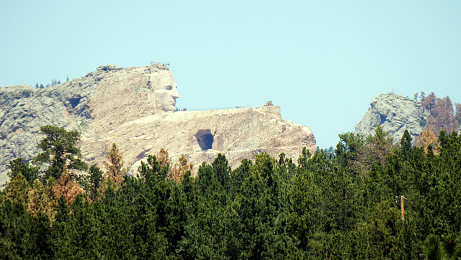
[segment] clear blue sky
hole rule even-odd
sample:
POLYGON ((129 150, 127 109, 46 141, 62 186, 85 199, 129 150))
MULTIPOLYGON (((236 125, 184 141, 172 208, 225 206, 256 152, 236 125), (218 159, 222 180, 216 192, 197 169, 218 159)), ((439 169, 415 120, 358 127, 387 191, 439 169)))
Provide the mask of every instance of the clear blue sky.
POLYGON ((259 106, 270 100, 281 107, 283 117, 308 126, 312 129, 319 145, 325 147, 337 144, 339 133, 351 131, 367 110, 371 99, 381 93, 390 92, 410 96, 419 91, 433 91, 439 96, 450 96, 453 102, 461 102, 461 1, 454 0, 438 1, 341 1, 160 1, 39 1, 1 0, 0 5, 0 85, 31 84, 79 77, 103 64, 115 64, 121 66, 147 65, 152 61, 169 63, 179 87, 178 108, 211 109, 239 106, 259 106))

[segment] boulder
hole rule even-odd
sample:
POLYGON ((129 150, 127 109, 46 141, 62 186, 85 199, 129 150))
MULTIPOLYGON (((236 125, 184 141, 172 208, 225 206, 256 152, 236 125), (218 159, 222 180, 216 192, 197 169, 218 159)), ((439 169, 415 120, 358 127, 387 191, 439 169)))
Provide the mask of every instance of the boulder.
POLYGON ((424 110, 420 103, 406 97, 397 95, 393 93, 388 93, 386 94, 382 94, 373 99, 368 110, 360 122, 355 126, 355 133, 365 136, 373 135, 375 127, 382 126, 384 131, 388 132, 394 143, 399 143, 405 130, 408 130, 414 143, 417 137, 424 129, 430 112, 424 110))

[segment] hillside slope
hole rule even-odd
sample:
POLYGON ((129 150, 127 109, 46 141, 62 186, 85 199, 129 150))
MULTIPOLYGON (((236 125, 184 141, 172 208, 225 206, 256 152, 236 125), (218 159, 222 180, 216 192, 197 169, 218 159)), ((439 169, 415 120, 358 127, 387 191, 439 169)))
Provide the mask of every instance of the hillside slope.
POLYGON ((218 153, 224 153, 232 166, 244 158, 252 158, 255 154, 264 151, 274 156, 284 152, 287 156, 297 157, 304 146, 312 152, 316 149, 315 137, 308 127, 292 123, 281 118, 279 107, 275 106, 207 111, 176 111, 176 100, 179 96, 175 82, 169 68, 161 64, 155 64, 150 66, 122 68, 112 65, 102 66, 82 77, 45 89, 37 89, 25 86, 0 88, 0 183, 5 183, 9 160, 20 157, 29 160, 38 153, 36 146, 42 137, 39 132, 40 126, 49 124, 76 130, 82 132, 81 149, 85 160, 89 163, 101 164, 112 143, 117 143, 129 168, 150 154, 155 154, 162 148, 166 148, 174 160, 184 153, 187 159, 196 166, 203 161, 211 162, 218 153))

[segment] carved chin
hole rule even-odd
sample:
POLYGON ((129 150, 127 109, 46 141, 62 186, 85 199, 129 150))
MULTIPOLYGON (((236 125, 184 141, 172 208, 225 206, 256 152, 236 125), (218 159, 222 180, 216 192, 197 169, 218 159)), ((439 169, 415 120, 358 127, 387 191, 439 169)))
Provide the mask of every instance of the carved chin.
POLYGON ((162 105, 158 108, 161 108, 159 109, 166 112, 169 111, 174 111, 172 112, 176 111, 176 106, 172 104, 171 105, 165 104, 163 105, 162 105))
POLYGON ((160 98, 156 100, 157 105, 157 109, 161 110, 162 111, 176 111, 176 103, 174 99, 165 97, 164 98, 160 98))
POLYGON ((165 110, 168 111, 174 111, 172 112, 176 111, 176 109, 175 105, 172 105, 168 106, 169 107, 165 110))

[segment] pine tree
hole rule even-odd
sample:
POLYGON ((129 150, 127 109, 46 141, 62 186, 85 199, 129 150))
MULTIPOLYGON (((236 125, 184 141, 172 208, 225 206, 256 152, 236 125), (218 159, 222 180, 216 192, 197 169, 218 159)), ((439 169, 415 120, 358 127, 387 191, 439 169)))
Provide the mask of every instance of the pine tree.
POLYGON ((405 130, 401 140, 400 145, 401 152, 404 158, 407 159, 412 149, 412 139, 408 131, 409 130, 405 130))
POLYGON ((427 126, 437 137, 442 129, 450 133, 459 129, 459 122, 455 116, 453 109, 453 104, 448 96, 442 99, 436 97, 433 92, 428 96, 422 99, 422 105, 430 114, 427 120, 427 126))
POLYGON ((421 94, 421 99, 422 105, 427 111, 431 112, 436 103, 436 97, 434 93, 435 92, 432 92, 426 97, 423 91, 421 94))
POLYGON ((64 222, 68 220, 68 215, 70 211, 69 209, 68 202, 63 195, 58 200, 56 208, 56 221, 59 222, 64 222))
POLYGON ((15 177, 11 178, 4 191, 4 196, 6 200, 15 201, 19 203, 24 207, 26 207, 28 202, 28 191, 31 189, 30 184, 27 180, 23 175, 19 173, 15 177))
POLYGON ((57 201, 53 191, 53 185, 54 181, 50 178, 44 185, 40 180, 36 179, 33 184, 33 188, 29 190, 28 195, 28 200, 27 211, 31 214, 36 217, 40 214, 44 214, 52 221, 54 220, 56 212, 55 207, 57 205, 57 201))
POLYGON ((115 188, 118 189, 121 185, 127 172, 127 169, 123 168, 124 164, 121 153, 120 152, 115 143, 114 143, 106 158, 106 160, 104 163, 104 167, 106 168, 105 181, 108 182, 115 184, 115 188))
POLYGON ((189 163, 186 157, 183 154, 179 157, 178 162, 174 163, 172 167, 170 169, 167 177, 177 183, 181 183, 183 179, 187 172, 191 172, 193 167, 191 163, 189 163))
POLYGON ((427 128, 418 136, 416 144, 417 147, 421 147, 424 149, 425 153, 428 153, 431 148, 434 154, 438 154, 440 151, 440 145, 437 139, 437 138, 433 132, 427 128))
POLYGON ((171 163, 170 158, 169 160, 169 155, 167 150, 163 148, 161 148, 159 152, 157 154, 157 159, 158 159, 160 163, 160 167, 165 167, 166 165, 170 165, 171 163))
POLYGON ((226 189, 228 189, 230 184, 229 182, 231 169, 228 165, 228 162, 224 155, 220 154, 218 154, 217 158, 213 161, 212 165, 214 173, 219 184, 226 189))
POLYGON ((360 136, 356 135, 352 133, 339 134, 340 141, 337 145, 335 151, 335 157, 338 163, 343 167, 347 166, 351 166, 357 163, 361 152, 365 144, 365 140, 360 136))
POLYGON ((54 184, 53 190, 55 198, 59 198, 63 197, 66 199, 67 205, 70 205, 72 202, 76 197, 78 195, 83 193, 83 189, 79 186, 79 184, 72 180, 71 177, 70 173, 69 173, 66 168, 63 173, 61 175, 58 182, 55 186, 54 184))
POLYGON ((58 180, 64 169, 88 170, 88 166, 81 159, 80 149, 76 146, 79 141, 80 135, 77 131, 67 131, 63 128, 48 125, 40 127, 41 132, 45 134, 45 138, 41 140, 38 146, 43 152, 34 158, 34 162, 49 165, 45 173, 45 178, 52 177, 58 180))
POLYGON ((427 259, 440 260, 442 259, 442 255, 439 237, 433 234, 432 234, 428 236, 424 242, 424 249, 427 259))
POLYGON ((16 175, 21 174, 24 176, 29 183, 33 183, 33 182, 38 176, 39 172, 38 168, 31 165, 27 162, 20 158, 17 158, 17 159, 10 161, 10 172, 7 173, 10 179, 13 179, 16 175))
POLYGON ((90 198, 91 200, 95 200, 97 198, 98 194, 98 190, 100 187, 102 183, 103 179, 103 173, 96 165, 92 165, 89 170, 89 182, 90 188, 89 186, 90 198))
POLYGON ((384 165, 387 155, 389 155, 392 149, 392 138, 388 138, 388 133, 384 131, 382 127, 378 126, 375 130, 375 134, 368 137, 366 141, 368 150, 364 157, 369 161, 370 165, 374 162, 378 162, 380 165, 384 165))

